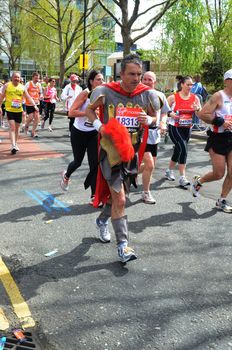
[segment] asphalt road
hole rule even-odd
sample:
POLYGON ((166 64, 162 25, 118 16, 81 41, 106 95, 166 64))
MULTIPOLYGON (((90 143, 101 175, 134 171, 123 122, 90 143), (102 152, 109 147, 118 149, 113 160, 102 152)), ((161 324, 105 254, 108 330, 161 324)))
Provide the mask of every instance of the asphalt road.
MULTIPOLYGON (((163 176, 171 154, 172 144, 160 145, 157 167, 153 177, 152 192, 158 202, 155 206, 141 203, 141 185, 131 193, 127 206, 127 212, 129 220, 130 242, 138 254, 138 259, 123 266, 118 262, 114 236, 110 244, 103 244, 98 241, 95 220, 99 211, 88 205, 90 193, 83 188, 83 182, 87 172, 86 160, 81 168, 73 174, 70 190, 64 194, 59 187, 60 174, 72 158, 66 117, 56 116, 54 123, 54 130, 51 134, 45 129, 40 131, 40 139, 32 142, 29 137, 20 139, 21 151, 15 156, 9 155, 5 132, 1 132, 1 176, 0 185, 1 193, 0 220, 1 236, 0 255, 10 271, 36 322, 34 330, 40 339, 42 350, 149 350, 199 350, 212 349, 223 350, 232 349, 232 259, 231 246, 232 242, 231 215, 215 210, 215 202, 220 193, 221 182, 204 185, 200 199, 193 198, 190 192, 179 188, 178 182, 172 183, 165 180, 163 176), (44 256, 56 248, 57 252, 49 257, 44 256)), ((189 148, 188 177, 206 172, 210 167, 208 156, 203 150, 204 141, 192 140, 189 148)), ((13 312, 8 295, 0 281, 0 306, 4 311, 11 328, 21 324, 13 312)))

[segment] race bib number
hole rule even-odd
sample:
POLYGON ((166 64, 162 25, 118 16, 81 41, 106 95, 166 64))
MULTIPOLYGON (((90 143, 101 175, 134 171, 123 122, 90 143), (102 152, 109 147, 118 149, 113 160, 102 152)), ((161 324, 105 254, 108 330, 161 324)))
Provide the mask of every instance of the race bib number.
POLYGON ((188 114, 184 114, 180 116, 179 119, 179 126, 184 127, 188 127, 190 128, 192 124, 192 116, 188 114))
MULTIPOLYGON (((232 115, 228 115, 224 116, 225 123, 226 122, 231 122, 232 124, 232 115)), ((227 128, 229 129, 226 129, 232 131, 232 127, 231 126, 227 128)))
POLYGON ((92 123, 88 121, 87 121, 83 124, 87 127, 89 127, 93 128, 93 123, 92 123))
POLYGON ((117 108, 116 109, 116 118, 122 126, 123 125, 129 129, 138 129, 139 127, 139 123, 137 118, 138 116, 142 111, 142 110, 143 109, 139 108, 119 107, 117 108))
POLYGON ((225 121, 228 122, 232 122, 232 115, 226 115, 224 118, 225 121))
POLYGON ((21 109, 22 103, 20 100, 14 99, 13 99, 11 103, 11 107, 19 109, 20 107, 21 109))

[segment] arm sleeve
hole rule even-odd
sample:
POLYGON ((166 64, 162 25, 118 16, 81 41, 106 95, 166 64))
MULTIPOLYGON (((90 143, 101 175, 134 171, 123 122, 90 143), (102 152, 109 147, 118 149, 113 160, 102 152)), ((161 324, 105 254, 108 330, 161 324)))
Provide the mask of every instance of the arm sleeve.
POLYGON ((66 100, 68 96, 67 93, 67 88, 68 90, 67 86, 69 85, 66 85, 62 91, 61 96, 60 95, 61 100, 66 100))

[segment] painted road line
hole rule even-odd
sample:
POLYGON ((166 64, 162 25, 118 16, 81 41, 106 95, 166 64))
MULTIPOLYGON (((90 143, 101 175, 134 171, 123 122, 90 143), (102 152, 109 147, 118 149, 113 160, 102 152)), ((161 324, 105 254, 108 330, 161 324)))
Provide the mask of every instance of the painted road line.
POLYGON ((9 327, 9 323, 5 315, 3 310, 0 307, 0 330, 3 331, 8 329, 9 327))
POLYGON ((69 212, 71 211, 71 209, 65 205, 65 204, 60 201, 55 197, 51 195, 47 192, 45 191, 41 191, 46 195, 48 195, 54 199, 54 203, 57 203, 60 207, 64 209, 64 211, 69 212))
POLYGON ((44 207, 46 211, 50 213, 53 210, 58 210, 56 211, 63 210, 66 212, 70 212, 71 210, 70 208, 53 196, 53 195, 46 191, 41 191, 34 189, 32 190, 25 190, 26 193, 32 198, 36 201, 42 206, 44 207))
POLYGON ((44 204, 48 205, 51 209, 59 210, 63 209, 61 207, 56 205, 55 202, 55 197, 48 193, 44 193, 43 191, 35 190, 33 190, 36 195, 42 198, 44 204))
POLYGON ((51 208, 47 206, 38 198, 36 198, 38 197, 34 195, 31 191, 25 190, 26 193, 37 202, 42 206, 44 207, 44 208, 47 212, 51 212, 52 210, 51 208))
POLYGON ((27 304, 21 294, 10 272, 5 264, 2 259, 1 257, 0 259, 0 279, 9 297, 16 315, 19 319, 22 324, 23 329, 24 328, 28 328, 33 327, 35 326, 35 322, 33 318, 32 317, 30 310, 27 304))

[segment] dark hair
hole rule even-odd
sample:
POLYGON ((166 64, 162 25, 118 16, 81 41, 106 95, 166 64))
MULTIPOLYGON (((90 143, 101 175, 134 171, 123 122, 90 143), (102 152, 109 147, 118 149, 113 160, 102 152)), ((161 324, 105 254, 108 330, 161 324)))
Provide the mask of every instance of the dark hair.
POLYGON ((176 75, 175 79, 179 81, 184 77, 181 75, 176 75))
POLYGON ((196 82, 200 82, 201 80, 201 75, 199 74, 197 74, 193 76, 194 81, 196 82))
POLYGON ((136 64, 140 66, 141 68, 142 66, 142 60, 141 60, 139 55, 137 54, 130 54, 126 56, 122 59, 121 64, 121 72, 124 72, 126 68, 126 65, 130 63, 136 64))
POLYGON ((182 76, 179 80, 180 84, 184 84, 187 80, 192 79, 192 77, 188 75, 186 76, 182 76))
POLYGON ((87 86, 90 91, 92 90, 92 86, 90 82, 90 80, 94 80, 96 76, 96 75, 101 74, 101 72, 96 70, 94 70, 90 71, 90 72, 87 79, 87 86))
POLYGON ((54 78, 49 78, 48 82, 55 81, 56 82, 54 78))

